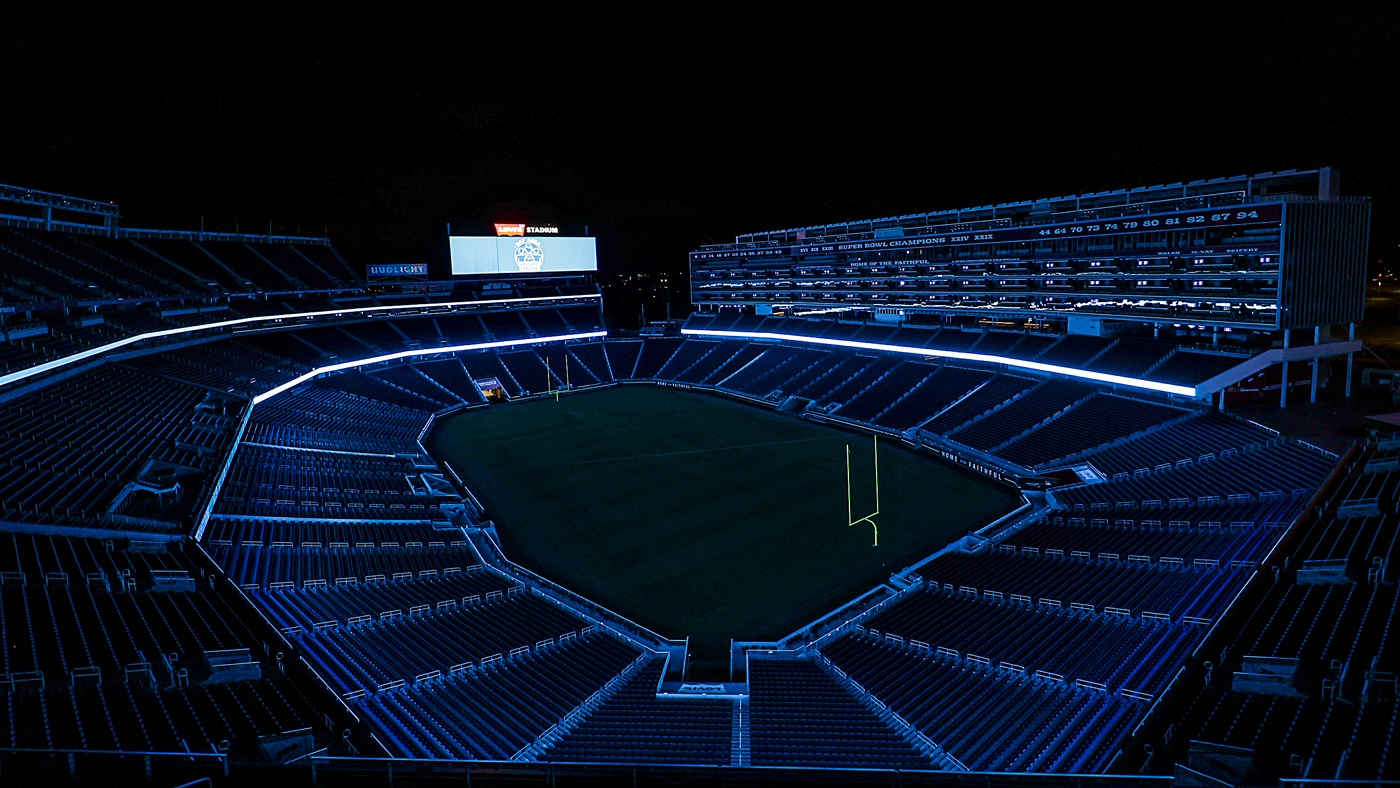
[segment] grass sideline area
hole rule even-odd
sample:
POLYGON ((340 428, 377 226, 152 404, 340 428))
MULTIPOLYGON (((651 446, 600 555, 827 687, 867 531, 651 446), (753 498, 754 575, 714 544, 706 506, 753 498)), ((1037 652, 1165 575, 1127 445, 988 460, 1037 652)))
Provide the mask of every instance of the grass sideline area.
POLYGON ((881 441, 879 545, 874 547, 870 524, 847 525, 844 445, 850 445, 856 518, 874 511, 872 439, 712 395, 645 385, 628 385, 464 413, 438 422, 427 442, 432 453, 454 469, 487 509, 511 559, 670 638, 691 637, 692 669, 711 675, 727 667, 729 640, 765 640, 783 637, 886 579, 889 575, 1018 506, 1015 491, 945 462, 881 441))

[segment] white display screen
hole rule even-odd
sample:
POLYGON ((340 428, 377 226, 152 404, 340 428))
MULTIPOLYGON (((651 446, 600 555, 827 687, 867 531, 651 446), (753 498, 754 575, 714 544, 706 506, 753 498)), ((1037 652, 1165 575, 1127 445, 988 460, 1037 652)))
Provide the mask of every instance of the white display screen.
POLYGON ((596 239, 592 237, 488 236, 451 236, 449 240, 453 275, 542 274, 593 271, 597 271, 596 239))

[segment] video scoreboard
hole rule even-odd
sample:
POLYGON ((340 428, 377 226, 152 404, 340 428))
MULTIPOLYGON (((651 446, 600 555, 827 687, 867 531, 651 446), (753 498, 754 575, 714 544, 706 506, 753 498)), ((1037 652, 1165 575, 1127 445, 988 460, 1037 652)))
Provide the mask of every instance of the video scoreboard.
POLYGON ((596 239, 592 237, 575 237, 561 236, 557 227, 546 225, 539 226, 522 223, 496 223, 496 236, 449 236, 452 274, 464 276, 491 276, 510 275, 543 276, 597 271, 596 239))

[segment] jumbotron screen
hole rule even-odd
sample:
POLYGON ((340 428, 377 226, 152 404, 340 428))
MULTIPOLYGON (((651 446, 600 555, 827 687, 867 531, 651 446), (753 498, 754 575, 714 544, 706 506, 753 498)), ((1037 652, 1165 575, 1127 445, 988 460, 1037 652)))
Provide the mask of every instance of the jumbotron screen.
POLYGON ((573 272, 589 272, 597 270, 596 239, 592 237, 544 237, 525 235, 520 237, 480 236, 451 236, 449 240, 453 275, 547 274, 573 272))

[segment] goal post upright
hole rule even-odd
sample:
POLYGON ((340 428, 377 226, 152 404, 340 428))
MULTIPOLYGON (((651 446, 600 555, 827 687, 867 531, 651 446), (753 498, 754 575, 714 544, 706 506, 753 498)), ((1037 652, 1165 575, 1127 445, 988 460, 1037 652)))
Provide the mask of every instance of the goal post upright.
POLYGON ((878 526, 873 518, 880 514, 879 472, 878 459, 878 433, 873 436, 874 456, 874 475, 876 506, 874 512, 860 519, 853 519, 853 498, 851 482, 850 455, 850 445, 845 443, 846 463, 846 477, 848 512, 848 528, 862 522, 868 522, 874 531, 874 542, 872 546, 878 546, 878 526))

